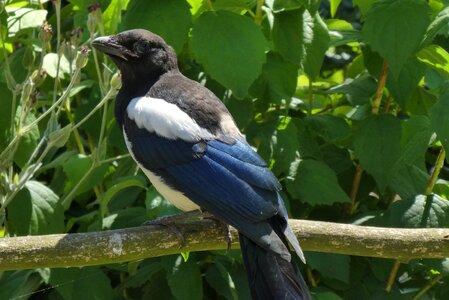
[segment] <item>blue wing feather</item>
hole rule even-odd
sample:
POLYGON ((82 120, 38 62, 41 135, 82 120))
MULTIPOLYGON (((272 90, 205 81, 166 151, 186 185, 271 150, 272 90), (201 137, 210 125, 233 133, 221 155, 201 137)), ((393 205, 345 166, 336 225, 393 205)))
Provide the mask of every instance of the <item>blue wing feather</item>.
POLYGON ((225 143, 220 140, 221 139, 216 140, 212 140, 208 142, 208 146, 214 148, 235 158, 242 161, 256 166, 265 167, 267 166, 265 161, 245 142, 243 142, 238 139, 228 137, 224 140, 229 141, 235 141, 230 143, 229 142, 225 143))
POLYGON ((142 166, 163 178, 165 182, 173 188, 182 192, 190 199, 204 209, 219 217, 225 222, 234 226, 242 233, 263 247, 278 253, 286 258, 290 255, 288 250, 275 232, 267 220, 277 215, 284 210, 278 192, 280 186, 277 180, 260 157, 247 143, 227 136, 225 141, 216 140, 193 143, 180 140, 170 140, 159 136, 144 129, 138 128, 133 121, 125 118, 125 134, 131 145, 131 150, 135 158, 142 166))

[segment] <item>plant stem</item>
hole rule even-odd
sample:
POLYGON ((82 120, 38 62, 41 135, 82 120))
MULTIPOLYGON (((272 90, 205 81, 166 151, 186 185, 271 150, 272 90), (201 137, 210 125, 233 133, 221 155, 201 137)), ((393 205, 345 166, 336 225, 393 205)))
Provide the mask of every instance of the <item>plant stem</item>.
POLYGON ((7 54, 5 45, 2 32, 3 32, 2 27, 1 21, 0 23, 0 39, 2 46, 2 51, 4 58, 4 62, 6 69, 6 74, 11 78, 13 78, 9 62, 8 58, 8 54, 7 54))
POLYGON ((84 123, 97 111, 114 95, 115 90, 114 90, 111 88, 98 104, 81 120, 72 128, 76 129, 78 128, 84 123))
POLYGON ((308 266, 306 271, 307 277, 309 282, 312 287, 317 287, 317 284, 312 272, 311 268, 309 267, 308 266))
POLYGON ((389 94, 386 100, 384 111, 387 112, 389 112, 390 108, 391 102, 392 97, 391 94, 389 94))
POLYGON ((93 162, 90 168, 76 184, 71 190, 61 201, 61 203, 65 210, 67 210, 70 206, 72 200, 75 195, 75 194, 79 188, 90 175, 95 168, 96 166, 93 159, 93 162))
POLYGON ((262 22, 264 17, 263 16, 263 12, 262 7, 264 3, 264 0, 257 0, 256 7, 255 22, 257 25, 261 25, 262 22))
POLYGON ((312 115, 313 105, 313 83, 311 79, 309 77, 309 81, 308 98, 308 116, 310 116, 312 115))
POLYGON ((413 297, 413 300, 417 300, 421 298, 426 292, 440 280, 444 277, 442 276, 444 275, 440 274, 430 280, 430 282, 419 291, 418 294, 413 297))
MULTIPOLYGON (((72 128, 73 133, 74 135, 75 141, 79 151, 81 154, 85 154, 85 150, 82 142, 81 137, 77 128, 72 128)), ((74 125, 75 121, 74 117, 71 112, 71 108, 70 101, 67 101, 66 103, 66 107, 67 117, 72 125, 73 123, 74 125)))
POLYGON ((360 184, 361 178, 363 173, 363 169, 361 165, 359 163, 356 167, 356 171, 355 172, 351 189, 350 197, 351 201, 350 208, 350 215, 351 215, 355 212, 356 208, 356 200, 358 191, 360 184))
POLYGON ((388 73, 388 64, 384 61, 382 68, 381 74, 379 78, 376 92, 374 102, 373 100, 372 109, 372 113, 374 114, 378 114, 379 112, 380 106, 385 85, 388 73))
POLYGON ((123 154, 125 155, 120 155, 115 157, 106 159, 99 161, 99 165, 113 162, 117 160, 121 160, 122 159, 131 157, 130 154, 123 154))
POLYGON ((105 87, 103 79, 100 68, 98 60, 98 58, 96 50, 93 50, 93 54, 95 66, 99 82, 100 90, 102 95, 106 94, 105 93, 105 87))
POLYGON ((61 96, 50 108, 37 118, 37 119, 27 126, 22 129, 23 133, 25 133, 31 129, 35 126, 51 112, 62 102, 69 96, 70 92, 70 91, 73 87, 79 76, 81 71, 81 69, 76 69, 74 74, 69 84, 64 92, 61 96))
POLYGON ((428 183, 426 187, 425 194, 426 195, 427 195, 431 194, 440 172, 444 164, 446 153, 444 147, 442 147, 437 158, 434 168, 428 183))
POLYGON ((0 161, 4 160, 6 154, 12 149, 13 149, 20 140, 22 136, 30 130, 35 126, 50 113, 63 101, 67 98, 77 79, 80 74, 81 69, 76 69, 71 81, 65 91, 58 100, 54 103, 52 105, 48 110, 41 114, 38 118, 28 125, 23 128, 18 127, 20 128, 16 134, 13 139, 8 145, 0 154, 0 161))
POLYGON ((400 261, 398 260, 396 260, 391 270, 387 284, 386 288, 384 289, 388 292, 391 292, 393 286, 400 266, 400 261))
MULTIPOLYGON (((17 194, 25 185, 31 178, 40 166, 41 163, 52 147, 51 145, 47 144, 47 146, 39 157, 34 164, 32 170, 28 170, 26 169, 28 168, 23 168, 20 176, 19 177, 19 182, 10 195, 8 195, 0 208, 0 215, 1 215, 17 194), (25 170, 27 170, 27 172, 22 172, 25 170)), ((41 145, 44 142, 45 138, 43 138, 40 142, 41 145)), ((35 153, 32 154, 35 155, 35 153)), ((35 151, 36 152, 37 148, 35 151)))
POLYGON ((60 54, 61 38, 61 18, 60 13, 61 7, 61 3, 59 0, 54 2, 56 18, 57 22, 57 39, 56 52, 58 57, 57 64, 56 75, 53 90, 53 103, 56 101, 57 97, 57 93, 59 81, 59 76, 61 59, 63 54, 61 52, 60 54))

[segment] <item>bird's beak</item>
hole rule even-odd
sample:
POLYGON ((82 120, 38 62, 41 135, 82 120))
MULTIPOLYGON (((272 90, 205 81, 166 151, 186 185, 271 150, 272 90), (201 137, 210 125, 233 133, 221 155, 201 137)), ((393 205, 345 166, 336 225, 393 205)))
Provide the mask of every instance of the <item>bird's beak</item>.
POLYGON ((93 47, 102 52, 108 55, 120 58, 127 61, 128 60, 128 56, 132 56, 127 48, 117 43, 117 41, 112 37, 114 36, 101 36, 103 37, 98 37, 94 39, 91 43, 93 47))

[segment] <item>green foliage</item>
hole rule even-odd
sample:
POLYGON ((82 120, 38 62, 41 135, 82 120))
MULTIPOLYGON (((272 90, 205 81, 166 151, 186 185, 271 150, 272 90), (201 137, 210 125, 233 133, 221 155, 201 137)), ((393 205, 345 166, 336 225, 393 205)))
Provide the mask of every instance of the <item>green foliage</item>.
MULTIPOLYGON (((138 27, 148 29, 162 36, 177 51, 181 72, 205 85, 224 101, 249 142, 267 162, 284 187, 282 193, 291 217, 394 227, 449 227, 449 170, 443 149, 449 152, 449 9, 447 0, 331 0, 322 2, 313 0, 182 0, 148 1, 139 0, 63 1, 51 1, 6 1, 0 19, 0 238, 32 234, 73 233, 138 226, 145 220, 179 212, 152 187, 126 152, 121 131, 115 123, 113 105, 117 85, 110 82, 116 68, 109 59, 91 49, 88 55, 84 49, 94 37, 138 27)), ((190 253, 121 264, 73 269, 41 269, 5 272, 0 275, 0 299, 27 297, 49 299, 250 299, 240 252, 232 250, 227 253, 217 252, 190 253)), ((394 262, 390 260, 307 252, 308 266, 300 265, 316 299, 411 299, 422 290, 425 299, 448 299, 448 260, 417 260, 401 265, 389 293, 385 290, 394 262)))
POLYGON ((232 90, 237 97, 244 97, 247 93, 249 87, 261 72, 262 66, 265 61, 265 40, 260 29, 248 18, 225 11, 219 11, 217 12, 205 12, 197 19, 192 31, 192 49, 195 53, 195 57, 208 73, 213 78, 221 83, 226 87, 232 90))

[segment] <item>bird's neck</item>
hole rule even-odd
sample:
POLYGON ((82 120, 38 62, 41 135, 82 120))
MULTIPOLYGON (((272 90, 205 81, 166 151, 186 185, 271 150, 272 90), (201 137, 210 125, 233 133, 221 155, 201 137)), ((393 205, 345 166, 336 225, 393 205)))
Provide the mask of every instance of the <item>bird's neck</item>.
POLYGON ((133 98, 145 96, 151 88, 159 79, 164 74, 156 73, 152 73, 155 75, 148 76, 136 77, 136 75, 131 73, 128 75, 126 71, 122 70, 121 72, 122 82, 122 86, 118 93, 116 100, 115 107, 115 117, 121 129, 123 125, 124 114, 128 105, 133 98))

